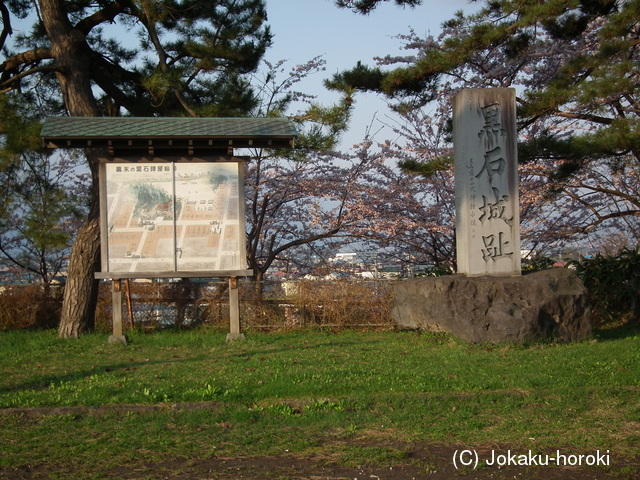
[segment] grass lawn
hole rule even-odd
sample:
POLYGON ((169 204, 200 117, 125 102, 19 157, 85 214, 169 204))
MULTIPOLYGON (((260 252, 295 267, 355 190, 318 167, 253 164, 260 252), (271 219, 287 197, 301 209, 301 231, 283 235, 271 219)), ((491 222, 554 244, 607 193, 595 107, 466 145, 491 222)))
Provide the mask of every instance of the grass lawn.
MULTIPOLYGON (((370 465, 410 472, 417 478, 439 478, 436 472, 454 468, 415 453, 418 446, 475 450, 486 456, 491 449, 522 452, 580 454, 609 451, 610 465, 596 470, 595 478, 637 478, 640 474, 640 337, 638 330, 619 335, 600 331, 592 341, 568 345, 493 346, 464 344, 444 335, 409 332, 355 332, 293 331, 267 334, 249 333, 246 340, 227 344, 224 333, 203 329, 131 334, 129 346, 107 344, 107 335, 91 334, 76 340, 60 340, 53 331, 0 333, 0 478, 235 478, 227 473, 236 458, 262 459, 243 471, 243 478, 315 478, 279 468, 259 467, 277 459, 299 460, 313 458, 317 469, 330 464, 346 469, 370 465), (202 464, 205 459, 228 462, 223 476, 220 464, 202 464)), ((477 472, 496 472, 481 461, 477 472)))

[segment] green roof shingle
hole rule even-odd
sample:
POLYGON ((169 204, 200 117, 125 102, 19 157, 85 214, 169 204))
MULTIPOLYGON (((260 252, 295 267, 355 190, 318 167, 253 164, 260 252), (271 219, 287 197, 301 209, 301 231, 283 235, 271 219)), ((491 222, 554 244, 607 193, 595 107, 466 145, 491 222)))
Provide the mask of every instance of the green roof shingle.
POLYGON ((163 138, 176 137, 296 137, 297 133, 293 124, 289 119, 283 118, 166 118, 126 117, 57 117, 46 119, 40 135, 46 138, 91 138, 144 137, 148 138, 159 137, 163 138))

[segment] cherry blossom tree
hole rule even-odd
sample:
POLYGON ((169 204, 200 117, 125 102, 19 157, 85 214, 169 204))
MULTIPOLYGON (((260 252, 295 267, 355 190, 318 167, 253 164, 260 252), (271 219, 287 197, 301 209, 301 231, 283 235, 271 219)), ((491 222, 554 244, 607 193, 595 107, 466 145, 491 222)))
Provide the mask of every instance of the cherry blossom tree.
POLYGON ((246 174, 246 186, 248 237, 248 260, 257 280, 262 280, 269 269, 276 263, 298 264, 305 259, 332 256, 345 244, 355 244, 390 253, 399 258, 406 258, 409 253, 423 262, 438 263, 451 260, 451 208, 443 199, 453 195, 447 172, 439 173, 444 182, 436 184, 417 175, 408 176, 387 160, 394 149, 390 144, 379 145, 368 138, 348 152, 337 152, 334 147, 347 125, 354 100, 348 91, 336 105, 325 107, 317 105, 314 98, 296 91, 296 84, 308 75, 321 73, 325 62, 317 58, 288 70, 285 62, 268 63, 265 75, 256 79, 263 100, 257 114, 262 116, 289 111, 297 105, 301 109, 290 116, 298 123, 301 134, 295 150, 280 152, 264 150, 251 152, 246 174))
POLYGON ((335 238, 350 222, 350 203, 355 182, 345 182, 345 178, 357 178, 362 170, 366 170, 366 160, 352 160, 332 152, 350 117, 352 102, 347 93, 336 105, 324 107, 317 104, 314 97, 296 90, 297 84, 306 77, 324 71, 325 60, 318 57, 289 69, 285 61, 274 63, 265 62, 265 70, 262 75, 254 78, 260 100, 255 116, 268 116, 288 114, 297 122, 300 133, 295 150, 279 152, 264 149, 250 152, 250 161, 245 175, 248 231, 247 235, 248 261, 257 281, 261 281, 269 268, 277 261, 291 261, 298 256, 301 248, 317 246, 320 242, 335 238))
POLYGON ((320 242, 345 235, 354 226, 361 211, 358 203, 361 193, 363 178, 371 168, 371 159, 366 156, 349 156, 336 153, 312 153, 303 161, 288 158, 263 156, 255 158, 249 165, 246 177, 249 225, 248 240, 249 251, 248 256, 250 266, 255 272, 256 280, 260 281, 275 261, 294 258, 302 246, 316 246, 320 242))
POLYGON ((394 257, 398 261, 411 258, 411 262, 438 264, 449 263, 453 252, 452 185, 449 172, 439 172, 440 183, 415 175, 407 175, 389 162, 388 145, 376 145, 370 141, 366 141, 347 153, 329 152, 309 154, 305 161, 284 158, 258 157, 249 164, 247 172, 247 186, 249 263, 259 281, 275 262, 295 263, 297 258, 302 258, 301 248, 314 248, 321 257, 329 244, 332 250, 329 254, 334 255, 342 245, 353 244, 368 248, 382 256, 394 257))
POLYGON ((446 117, 429 115, 423 110, 416 109, 405 113, 401 121, 387 122, 394 138, 402 138, 401 142, 386 141, 380 145, 380 151, 385 160, 387 171, 382 176, 388 180, 391 197, 400 199, 399 204, 394 207, 397 211, 389 210, 393 203, 379 209, 380 214, 396 221, 396 230, 392 231, 388 241, 394 245, 394 250, 406 258, 413 258, 415 263, 437 265, 447 269, 455 267, 455 196, 453 180, 453 170, 449 167, 449 159, 453 153, 448 137, 446 117), (431 168, 443 161, 446 167, 431 168), (423 169, 428 165, 429 171, 423 169), (406 189, 406 195, 401 194, 406 189))
MULTIPOLYGON (((445 129, 436 132, 413 112, 426 111, 423 117, 434 116, 444 122, 451 117, 450 100, 461 88, 516 87, 519 117, 521 190, 523 239, 529 246, 558 245, 568 241, 597 242, 608 236, 622 233, 633 245, 638 243, 640 208, 638 177, 640 165, 640 148, 638 144, 638 78, 636 66, 639 58, 640 25, 637 20, 640 3, 603 0, 570 2, 489 2, 476 14, 466 15, 459 13, 444 25, 439 37, 422 37, 413 32, 398 37, 406 51, 403 55, 380 57, 375 68, 359 64, 352 69, 335 75, 327 84, 333 89, 377 91, 386 94, 402 121, 415 125, 415 131, 436 141, 445 129)), ((405 167, 429 175, 449 168, 451 157, 446 155, 426 156, 419 154, 418 136, 408 134, 403 137, 406 143, 398 154, 405 167)))

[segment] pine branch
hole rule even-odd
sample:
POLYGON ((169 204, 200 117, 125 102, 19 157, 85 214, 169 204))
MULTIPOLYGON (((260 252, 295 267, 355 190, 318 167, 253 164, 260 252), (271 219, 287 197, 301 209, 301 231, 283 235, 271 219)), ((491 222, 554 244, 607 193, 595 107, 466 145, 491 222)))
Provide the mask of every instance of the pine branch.
POLYGON ((25 78, 37 73, 54 72, 61 70, 54 65, 48 65, 46 66, 35 67, 24 71, 18 74, 11 76, 5 80, 0 81, 0 87, 2 94, 13 90, 15 84, 19 82, 22 78, 25 78))
POLYGON ((100 24, 113 21, 117 15, 125 11, 132 6, 131 2, 128 0, 118 0, 113 3, 78 22, 74 28, 87 36, 92 29, 100 24))
POLYGON ((0 49, 2 49, 9 35, 12 35, 13 32, 10 19, 10 13, 7 7, 4 2, 0 2, 0 14, 2 17, 2 32, 0 32, 0 49))
POLYGON ((22 65, 36 62, 47 59, 52 59, 53 57, 50 49, 46 48, 38 48, 28 51, 22 52, 11 57, 4 61, 0 66, 0 72, 2 72, 3 77, 7 74, 13 71, 22 65))

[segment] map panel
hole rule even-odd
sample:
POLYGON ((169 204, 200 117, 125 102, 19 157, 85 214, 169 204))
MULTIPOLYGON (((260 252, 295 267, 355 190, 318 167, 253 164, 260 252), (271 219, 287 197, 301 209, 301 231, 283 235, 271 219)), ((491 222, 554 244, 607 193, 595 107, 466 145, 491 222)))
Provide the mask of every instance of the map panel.
MULTIPOLYGON (((178 225, 184 227, 177 237, 177 271, 187 271, 241 269, 246 268, 246 259, 242 264, 239 260, 229 267, 222 267, 222 259, 231 254, 236 253, 240 243, 235 244, 236 250, 230 252, 227 245, 220 240, 230 231, 235 232, 237 239, 239 231, 239 218, 229 213, 238 209, 239 163, 194 163, 177 163, 176 168, 176 179, 175 188, 177 203, 179 204, 178 225)), ((243 253, 238 259, 246 257, 243 253)))
POLYGON ((108 271, 113 272, 189 272, 246 269, 245 252, 240 253, 244 224, 239 217, 239 189, 240 181, 238 162, 186 163, 154 162, 154 165, 127 164, 115 163, 106 165, 108 271))

